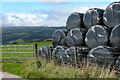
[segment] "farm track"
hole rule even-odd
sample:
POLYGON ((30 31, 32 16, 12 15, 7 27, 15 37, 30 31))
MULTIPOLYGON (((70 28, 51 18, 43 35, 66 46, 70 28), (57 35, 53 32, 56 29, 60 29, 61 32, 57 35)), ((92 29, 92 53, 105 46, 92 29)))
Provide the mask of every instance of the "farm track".
POLYGON ((20 77, 19 76, 8 73, 4 72, 0 72, 0 73, 2 76, 2 78, 22 78, 20 77))

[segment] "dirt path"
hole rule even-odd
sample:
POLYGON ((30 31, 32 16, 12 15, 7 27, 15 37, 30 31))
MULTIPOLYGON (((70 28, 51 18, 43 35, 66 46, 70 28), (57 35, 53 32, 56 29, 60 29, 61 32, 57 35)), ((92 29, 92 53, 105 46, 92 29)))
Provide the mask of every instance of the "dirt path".
POLYGON ((2 75, 0 78, 22 78, 20 77, 19 76, 8 73, 4 72, 0 72, 0 75, 2 75))

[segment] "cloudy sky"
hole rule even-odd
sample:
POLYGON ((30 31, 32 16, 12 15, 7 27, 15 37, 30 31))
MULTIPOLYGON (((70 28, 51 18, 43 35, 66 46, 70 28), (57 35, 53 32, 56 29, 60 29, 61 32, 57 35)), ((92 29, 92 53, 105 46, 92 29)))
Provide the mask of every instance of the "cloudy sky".
POLYGON ((74 1, 70 0, 52 0, 54 1, 47 0, 41 1, 43 0, 36 0, 32 1, 32 0, 28 2, 27 0, 2 0, 2 3, 0 3, 0 6, 2 6, 2 9, 0 11, 0 15, 3 15, 1 16, 0 17, 0 22, 2 22, 2 26, 4 27, 5 26, 65 26, 66 21, 68 16, 73 12, 77 12, 84 13, 90 8, 99 8, 104 9, 111 3, 115 1, 111 0, 89 0, 83 1, 78 0, 74 1))

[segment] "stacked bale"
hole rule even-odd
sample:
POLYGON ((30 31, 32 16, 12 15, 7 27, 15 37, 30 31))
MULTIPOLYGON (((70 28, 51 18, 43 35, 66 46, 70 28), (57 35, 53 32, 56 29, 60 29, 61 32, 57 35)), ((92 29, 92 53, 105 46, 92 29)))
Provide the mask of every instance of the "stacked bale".
POLYGON ((71 46, 80 46, 84 45, 84 39, 86 31, 85 29, 81 28, 77 28, 75 29, 71 29, 67 35, 66 40, 66 45, 70 47, 71 46))
POLYGON ((67 63, 80 63, 85 59, 83 58, 88 59, 89 62, 92 63, 96 63, 100 65, 105 65, 107 64, 116 65, 118 70, 120 71, 120 69, 118 69, 120 61, 119 58, 120 60, 120 2, 114 2, 107 7, 105 11, 101 9, 95 8, 89 9, 85 14, 77 12, 72 13, 68 18, 66 24, 67 30, 59 30, 55 31, 52 37, 53 39, 53 43, 54 49, 49 49, 52 51, 48 51, 49 47, 43 47, 40 49, 40 53, 45 55, 42 56, 49 58, 51 56, 52 56, 52 59, 56 59, 60 62, 67 63), (50 54, 51 52, 51 55, 50 54))
POLYGON ((88 53, 87 57, 89 61, 89 62, 96 63, 100 65, 110 64, 114 64, 115 60, 117 59, 117 55, 115 54, 118 54, 118 50, 115 49, 107 46, 101 45, 103 46, 99 46, 95 48, 91 49, 92 50, 88 53))
POLYGON ((110 42, 113 47, 119 49, 120 51, 120 23, 119 25, 115 26, 112 30, 110 37, 110 42))
POLYGON ((70 30, 72 29, 79 28, 83 27, 83 21, 82 21, 84 13, 83 15, 83 13, 75 12, 71 14, 68 18, 66 24, 67 29, 70 30))
POLYGON ((62 63, 60 62, 64 63, 67 57, 67 53, 66 55, 65 50, 67 49, 61 46, 58 46, 54 48, 52 54, 52 59, 56 59, 58 61, 56 62, 62 63))
POLYGON ((98 25, 102 24, 101 25, 104 23, 102 22, 103 18, 102 19, 104 10, 96 8, 91 8, 93 9, 89 9, 85 14, 83 18, 83 22, 86 28, 89 29, 93 26, 98 25))
POLYGON ((112 28, 118 25, 119 23, 120 25, 120 2, 115 2, 111 4, 106 8, 106 9, 103 16, 103 21, 105 25, 111 28, 112 28))
POLYGON ((96 25, 92 27, 88 30, 86 34, 85 41, 86 45, 90 48, 92 48, 102 45, 107 45, 109 36, 109 29, 107 27, 100 25, 96 25))
POLYGON ((52 40, 53 38, 52 44, 53 42, 53 46, 63 45, 64 47, 66 45, 65 42, 66 37, 67 33, 67 31, 65 30, 57 30, 53 33, 52 40))
POLYGON ((37 56, 40 57, 41 57, 45 59, 52 57, 51 56, 52 51, 53 47, 51 46, 44 46, 42 47, 41 47, 37 56))
POLYGON ((65 53, 67 54, 67 61, 68 63, 73 62, 74 64, 75 60, 75 52, 74 54, 75 50, 75 47, 71 47, 67 49, 66 49, 65 53))
POLYGON ((78 64, 83 62, 81 61, 85 58, 86 58, 88 51, 89 53, 89 48, 85 47, 69 47, 71 48, 67 48, 65 51, 65 52, 67 55, 67 60, 66 58, 67 63, 77 64, 76 63, 78 64))

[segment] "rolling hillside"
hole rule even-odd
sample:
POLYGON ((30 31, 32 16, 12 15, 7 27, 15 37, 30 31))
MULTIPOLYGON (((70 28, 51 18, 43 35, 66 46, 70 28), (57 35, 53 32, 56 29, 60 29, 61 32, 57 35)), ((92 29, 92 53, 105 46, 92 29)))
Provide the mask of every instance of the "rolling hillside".
POLYGON ((58 29, 67 29, 64 27, 36 27, 32 26, 34 27, 3 27, 2 30, 2 43, 5 44, 9 44, 15 42, 20 43, 33 41, 37 40, 41 41, 39 40, 43 40, 51 38, 54 31, 58 29))

